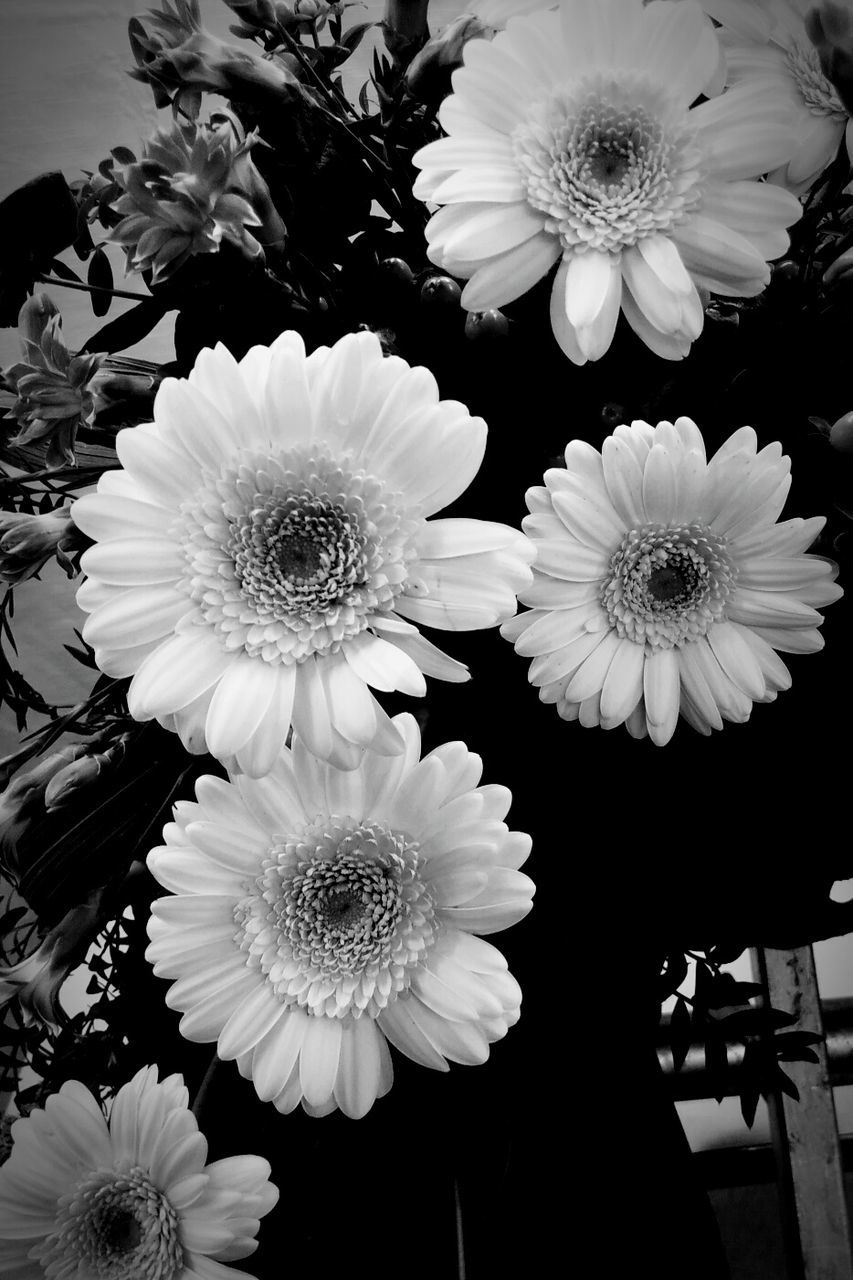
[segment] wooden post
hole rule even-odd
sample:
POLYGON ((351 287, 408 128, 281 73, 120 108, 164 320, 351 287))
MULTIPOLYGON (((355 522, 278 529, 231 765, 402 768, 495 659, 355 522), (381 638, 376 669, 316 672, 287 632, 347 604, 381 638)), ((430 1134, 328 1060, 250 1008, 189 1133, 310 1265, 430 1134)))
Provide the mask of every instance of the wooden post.
MULTIPOLYGON (((780 1199, 785 1222, 789 1280, 853 1280, 853 1249, 845 1201, 841 1155, 833 1094, 829 1079, 826 1048, 822 1043, 814 1047, 820 1062, 787 1062, 782 1065, 801 1093, 799 1103, 781 1094, 768 1100, 778 1167, 780 1199)), ((793 1012, 798 1020, 793 1029, 824 1033, 812 947, 807 946, 791 950, 761 949, 756 955, 771 1007, 793 1012)))

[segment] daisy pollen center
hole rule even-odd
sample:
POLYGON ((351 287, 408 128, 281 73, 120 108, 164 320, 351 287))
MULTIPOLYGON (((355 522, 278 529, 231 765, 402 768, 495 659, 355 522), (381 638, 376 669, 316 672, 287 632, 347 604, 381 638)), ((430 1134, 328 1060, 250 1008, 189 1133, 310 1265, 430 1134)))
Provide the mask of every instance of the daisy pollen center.
POLYGON ((273 846, 259 876, 247 886, 247 893, 235 908, 235 944, 246 953, 248 965, 261 971, 281 1002, 319 1016, 374 1016, 409 985, 411 971, 431 945, 438 929, 432 897, 422 879, 417 842, 379 822, 359 822, 347 817, 328 817, 273 846))
POLYGON ((601 603, 619 637, 656 648, 672 648, 697 639, 706 634, 712 624, 724 617, 725 605, 734 585, 735 571, 724 538, 700 524, 669 527, 652 524, 628 531, 610 563, 610 572, 602 590, 601 603))
POLYGON ((245 450, 217 475, 208 475, 200 490, 183 505, 179 534, 187 563, 186 588, 205 622, 214 629, 224 647, 277 664, 300 662, 314 653, 335 652, 370 624, 371 614, 389 611, 407 581, 409 561, 415 557, 414 536, 424 520, 410 515, 400 503, 400 495, 388 493, 380 480, 320 451, 305 447, 274 454, 245 450))
POLYGON ((565 247, 616 251, 635 244, 640 238, 668 230, 684 219, 701 197, 700 157, 686 111, 677 110, 664 92, 639 77, 628 75, 618 80, 599 74, 560 88, 534 105, 525 121, 513 132, 513 147, 530 205, 550 216, 546 228, 559 235, 565 247))
POLYGON ((55 1228, 40 1247, 39 1259, 46 1275, 62 1277, 84 1274, 111 1280, 173 1280, 183 1271, 184 1255, 179 1240, 179 1219, 177 1213, 143 1168, 135 1167, 126 1171, 100 1170, 91 1173, 60 1201, 55 1228))

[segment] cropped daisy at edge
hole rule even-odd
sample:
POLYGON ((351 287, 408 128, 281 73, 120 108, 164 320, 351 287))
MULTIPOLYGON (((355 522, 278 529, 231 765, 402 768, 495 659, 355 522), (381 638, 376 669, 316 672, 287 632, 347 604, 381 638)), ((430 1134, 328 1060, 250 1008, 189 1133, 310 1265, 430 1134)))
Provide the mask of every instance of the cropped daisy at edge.
POLYGON ((157 1067, 146 1067, 118 1090, 107 1121, 91 1092, 79 1081, 67 1081, 43 1106, 12 1124, 12 1152, 0 1170, 0 1274, 19 1280, 199 1280, 228 1280, 247 1275, 224 1264, 248 1257, 256 1248, 260 1221, 276 1204, 279 1190, 269 1181, 269 1162, 254 1155, 234 1156, 207 1163, 207 1143, 188 1107, 188 1092, 177 1074, 158 1082, 157 1067))
POLYGON ((652 426, 642 420, 618 427, 599 450, 577 439, 565 447, 566 467, 547 470, 544 485, 527 491, 529 514, 522 524, 539 549, 533 584, 519 596, 530 609, 501 627, 520 655, 532 659, 528 677, 564 719, 609 729, 624 723, 634 738, 649 735, 658 746, 670 740, 680 715, 702 734, 748 720, 754 702, 770 702, 792 681, 777 651, 808 654, 822 648, 820 609, 840 597, 834 562, 805 553, 820 532, 825 518, 778 520, 790 488, 790 462, 777 442, 758 450, 755 430, 743 426, 707 462, 702 434, 689 417, 652 426))
POLYGON ((722 24, 720 35, 725 51, 728 83, 732 86, 760 82, 776 96, 780 109, 791 113, 792 145, 789 160, 771 173, 772 180, 801 195, 809 188, 845 144, 848 155, 853 159, 853 123, 835 88, 822 70, 819 54, 807 34, 805 20, 810 10, 817 8, 815 0, 701 0, 707 13, 722 24))
POLYGON ((751 80, 692 107, 720 73, 720 43, 698 0, 562 0, 558 10, 513 17, 493 41, 473 39, 464 46, 464 65, 452 75, 453 93, 440 105, 439 120, 448 136, 424 146, 413 159, 422 171, 413 190, 422 200, 442 206, 425 228, 430 260, 468 281, 461 299, 467 309, 477 311, 512 303, 556 267, 551 290, 551 325, 560 348, 577 365, 600 358, 611 345, 620 310, 645 344, 665 359, 682 359, 703 329, 702 290, 728 297, 751 297, 761 292, 769 280, 769 264, 789 246, 786 228, 800 217, 800 205, 791 194, 756 179, 790 159, 791 122, 777 92, 751 80))
POLYGON ((78 605, 90 614, 82 630, 102 671, 114 677, 132 676, 127 703, 135 719, 157 718, 194 752, 207 751, 255 777, 270 770, 292 725, 316 755, 355 768, 364 745, 386 754, 401 752, 405 744, 370 689, 424 695, 427 675, 455 682, 468 679, 467 669, 420 635, 419 624, 446 630, 488 629, 514 614, 517 592, 529 582, 533 548, 524 535, 504 524, 462 518, 427 520, 463 493, 479 469, 485 447, 487 425, 457 401, 441 399, 431 371, 382 354, 379 340, 369 331, 348 336, 307 356, 300 335, 287 331, 269 347, 255 347, 238 363, 223 346, 201 352, 187 380, 166 379, 157 393, 153 422, 118 432, 116 448, 123 469, 103 474, 96 493, 77 500, 71 517, 98 544, 83 553, 78 605))
POLYGON ((175 979, 166 996, 167 1005, 182 1012, 181 1032, 192 1041, 216 1042, 220 1058, 235 1059, 262 1099, 289 1113, 299 1104, 313 1116, 339 1110, 358 1118, 392 1087, 393 1071, 387 1042, 425 1067, 447 1071, 448 1061, 472 1065, 486 1061, 491 1043, 503 1037, 519 1017, 521 993, 500 952, 477 935, 495 933, 522 919, 530 909, 535 886, 519 869, 530 852, 530 837, 505 825, 512 794, 503 785, 479 785, 483 762, 460 742, 444 743, 420 760, 420 735, 414 717, 400 714, 393 722, 406 746, 403 754, 388 759, 368 749, 358 769, 344 772, 316 759, 297 736, 265 779, 202 777, 196 785, 197 803, 179 802, 160 846, 147 857, 151 873, 173 895, 153 902, 147 956, 158 976, 175 979))

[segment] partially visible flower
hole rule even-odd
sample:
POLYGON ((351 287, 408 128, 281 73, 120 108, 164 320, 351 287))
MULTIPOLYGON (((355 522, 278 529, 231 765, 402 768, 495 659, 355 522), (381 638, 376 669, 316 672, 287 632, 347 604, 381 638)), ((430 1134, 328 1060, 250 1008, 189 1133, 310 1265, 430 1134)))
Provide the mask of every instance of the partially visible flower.
POLYGON ((469 40, 481 38, 490 39, 495 33, 495 29, 487 25, 472 13, 466 12, 459 15, 428 40, 411 61, 405 72, 405 84, 411 94, 422 100, 441 98, 450 90, 450 74, 462 64, 464 47, 469 40))
POLYGON ((844 140, 853 159, 853 129, 848 111, 821 64, 821 59, 807 32, 806 18, 815 0, 702 0, 707 13, 723 25, 720 34, 726 53, 729 86, 738 87, 762 86, 791 117, 792 144, 789 159, 772 171, 771 179, 799 194, 806 191, 834 158, 844 140))
POLYGON ((806 32, 817 50, 823 72, 835 88, 848 114, 853 115, 853 13, 849 4, 839 4, 829 0, 820 0, 817 6, 809 9, 805 19, 806 32))
POLYGON ((753 702, 770 702, 791 683, 790 674, 776 652, 807 653, 822 649, 820 609, 840 597, 835 563, 805 553, 825 523, 822 517, 777 522, 790 486, 790 462, 776 442, 757 452, 756 434, 749 426, 739 430, 706 462, 704 442, 695 422, 683 416, 672 423, 619 425, 600 451, 577 439, 565 451, 566 467, 545 472, 545 487, 533 487, 526 496, 531 513, 522 524, 539 548, 533 584, 519 598, 532 609, 503 626, 502 633, 531 664, 529 678, 564 719, 609 729, 624 723, 631 734, 664 745, 674 733, 679 714, 702 734, 749 719, 753 702))
POLYGON ((210 91, 240 101, 251 101, 259 96, 283 102, 303 94, 298 80, 280 61, 263 57, 254 51, 232 45, 210 34, 202 28, 198 0, 173 0, 174 10, 168 0, 162 0, 162 11, 150 11, 145 26, 139 18, 132 18, 129 28, 130 42, 137 65, 130 76, 152 86, 157 106, 168 105, 174 91, 210 91))
MULTIPOLYGON (((51 779, 69 763, 78 758, 85 750, 83 743, 64 747, 48 756, 40 757, 36 763, 26 768, 18 768, 0 795, 0 866, 15 872, 19 865, 19 844, 34 821, 43 815, 45 791, 51 779)), ((21 752, 17 752, 3 762, 7 777, 21 752)))
POLYGON ((164 833, 165 845, 149 853, 148 866, 157 880, 176 895, 153 902, 147 956, 158 975, 175 979, 166 1003, 184 1013, 179 1029, 190 1041, 216 1041, 220 1058, 235 1059, 262 1099, 289 1113, 301 1102, 307 1112, 319 1116, 336 1109, 360 1118, 392 1086, 393 1070, 386 1040, 415 1062, 444 1071, 448 1061, 481 1064, 519 1016, 521 993, 500 952, 477 936, 501 931, 529 912, 535 886, 519 869, 530 852, 531 838, 504 825, 512 795, 503 785, 478 786, 483 762, 460 742, 445 743, 420 760, 420 735, 414 717, 403 714, 393 721, 405 744, 404 753, 390 760, 367 749, 358 769, 346 773, 318 761, 297 737, 266 780, 201 778, 196 785, 197 803, 179 802, 164 833))
POLYGON ((97 930, 100 914, 101 891, 97 890, 86 902, 69 909, 63 918, 42 940, 37 950, 13 966, 0 966, 0 1007, 17 996, 26 1025, 35 1021, 57 1030, 62 1017, 58 999, 60 990, 71 970, 83 960, 86 948, 97 930))
POLYGON ((48 812, 66 805, 78 797, 79 792, 98 780, 103 770, 111 768, 123 758, 130 734, 121 734, 105 745, 106 749, 101 751, 87 750, 54 774, 48 783, 44 795, 45 808, 48 812))
POLYGON ((206 124, 174 121, 169 128, 160 129, 143 145, 142 159, 117 168, 114 176, 124 192, 112 208, 125 216, 110 234, 110 240, 125 247, 128 271, 151 270, 154 284, 168 279, 193 255, 218 252, 223 241, 237 247, 249 260, 263 255, 262 243, 249 229, 264 228, 261 239, 269 243, 283 239, 285 229, 271 202, 267 188, 249 154, 258 139, 255 133, 246 136, 236 116, 222 111, 206 124))
POLYGON ((16 585, 32 577, 40 571, 50 559, 55 557, 70 579, 77 571, 68 554, 79 545, 79 532, 70 517, 71 503, 67 502, 60 508, 50 513, 34 514, 0 511, 0 581, 10 585, 16 585))
POLYGON ((266 1160, 253 1155, 233 1156, 207 1164, 207 1143, 188 1107, 188 1093, 179 1074, 158 1082, 158 1069, 145 1067, 118 1090, 107 1121, 89 1089, 72 1079, 12 1127, 12 1152, 0 1171, 0 1270, 20 1280, 91 1280, 222 1280, 247 1274, 224 1265, 254 1253, 260 1218, 270 1212, 279 1197, 266 1160))
POLYGON ((433 374, 383 352, 376 334, 361 331, 307 356, 300 335, 286 331, 270 348, 255 346, 239 364, 223 346, 201 352, 188 380, 165 379, 157 394, 153 423, 118 432, 115 445, 124 470, 108 472, 71 510, 77 525, 97 542, 80 560, 88 579, 77 592, 78 604, 90 614, 82 631, 105 673, 133 677, 127 700, 134 719, 157 718, 195 752, 206 750, 257 777, 271 769, 292 725, 317 755, 354 769, 366 745, 392 755, 404 749, 399 735, 369 689, 424 695, 427 675, 460 682, 468 671, 421 636, 417 623, 452 631, 493 627, 516 611, 515 594, 531 580, 532 544, 509 525, 462 518, 428 520, 464 492, 481 466, 487 425, 456 401, 441 400, 433 374))
POLYGON ((416 196, 442 206, 427 225, 428 257, 442 269, 468 280, 461 302, 471 312, 499 308, 525 294, 557 265, 551 288, 551 328, 564 353, 577 365, 600 358, 610 347, 621 311, 643 342, 664 359, 683 359, 704 326, 701 290, 731 297, 755 297, 770 280, 769 263, 789 245, 785 228, 801 215, 798 200, 757 179, 790 156, 789 123, 774 91, 749 83, 692 107, 720 70, 720 44, 698 0, 643 5, 642 0, 562 0, 559 10, 514 18, 492 41, 471 40, 464 47, 464 65, 453 74, 453 92, 441 105, 438 118, 447 135, 416 152, 416 196))
POLYGON ((63 340, 59 310, 47 294, 35 292, 22 306, 18 320, 24 360, 2 370, 2 382, 18 397, 4 416, 17 422, 20 430, 8 443, 18 447, 44 441, 46 445, 46 467, 54 469, 75 463, 74 448, 78 426, 89 425, 94 415, 96 404, 92 383, 104 357, 100 354, 71 355, 63 340))

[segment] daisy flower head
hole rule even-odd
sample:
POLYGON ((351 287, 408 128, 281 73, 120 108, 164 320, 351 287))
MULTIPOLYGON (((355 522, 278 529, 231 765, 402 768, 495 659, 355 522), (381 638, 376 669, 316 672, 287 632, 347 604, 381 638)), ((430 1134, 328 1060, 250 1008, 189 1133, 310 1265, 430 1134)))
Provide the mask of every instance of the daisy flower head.
POLYGON ((721 24, 720 37, 726 52, 727 80, 731 88, 761 86, 774 95, 780 110, 788 112, 791 120, 791 153, 786 162, 774 169, 770 179, 798 194, 806 192, 835 157, 843 141, 853 161, 853 123, 837 91, 822 69, 819 53, 806 32, 806 17, 815 7, 815 0, 702 0, 706 12, 721 24))
POLYGON ((662 358, 682 359, 703 329, 702 290, 733 297, 755 296, 769 281, 769 261, 783 254, 789 242, 785 228, 799 218, 800 205, 790 194, 756 180, 790 158, 790 125, 775 92, 747 83, 693 106, 720 73, 720 44, 698 1, 562 0, 559 9, 512 18, 493 41, 473 40, 465 46, 463 66, 452 75, 453 92, 442 104, 438 118, 448 136, 426 145, 413 159, 422 171, 413 190, 422 199, 442 206, 426 226, 429 258, 445 270, 468 280, 461 301, 471 311, 500 307, 525 294, 558 263, 551 290, 551 325, 560 348, 577 365, 600 358, 611 345, 620 310, 643 342, 662 358))
POLYGON ((500 952, 479 936, 506 928, 528 914, 535 886, 519 869, 530 853, 531 839, 503 823, 512 797, 504 786, 479 784, 483 762, 460 742, 445 743, 420 759, 420 734, 413 716, 403 714, 393 721, 406 747, 391 759, 367 749, 357 770, 343 771, 317 759, 297 736, 263 780, 239 775, 227 782, 205 776, 196 784, 197 803, 180 802, 147 864, 155 878, 175 895, 153 902, 147 954, 157 975, 177 980, 166 995, 167 1005, 182 1012, 181 1031, 190 1041, 217 1042, 217 1053, 253 1080, 258 1096, 287 1114, 300 1103, 313 1116, 337 1109, 358 1118, 392 1087, 392 1065, 387 1041, 417 1063, 447 1071, 449 1061, 476 1065, 518 1019, 521 993, 500 952))
POLYGON ((116 451, 123 468, 101 476, 97 493, 80 498, 71 509, 74 522, 98 544, 84 552, 78 603, 89 615, 83 630, 102 672, 132 678, 127 700, 132 716, 177 730, 189 751, 207 751, 256 777, 270 770, 292 725, 317 755, 354 768, 365 745, 393 755, 405 745, 369 688, 424 695, 426 674, 455 682, 469 678, 466 670, 419 633, 419 623, 449 630, 492 627, 514 613, 516 592, 529 582, 533 547, 521 533, 502 524, 466 519, 427 519, 463 493, 481 465, 487 425, 456 401, 441 400, 432 373, 383 354, 375 334, 359 332, 306 356, 300 336, 287 331, 270 348, 255 347, 238 364, 223 346, 201 352, 187 380, 166 379, 156 394, 153 422, 119 432, 116 451))
POLYGON ((528 677, 564 719, 609 729, 624 723, 633 737, 649 736, 658 746, 670 741, 680 713, 701 734, 749 719, 753 702, 770 702, 791 683, 790 674, 776 652, 809 653, 822 648, 820 609, 843 594, 834 581, 838 568, 829 560, 805 553, 825 523, 824 518, 778 520, 790 486, 790 462, 776 442, 758 451, 754 429, 742 427, 707 462, 702 435, 693 420, 685 417, 653 427, 644 421, 618 426, 599 451, 579 439, 567 444, 566 467, 545 472, 545 485, 528 491, 524 527, 539 549, 533 585, 519 597, 531 609, 501 627, 520 655, 533 659, 528 677))
POLYGON ((21 1280, 91 1280, 228 1280, 240 1273, 224 1264, 255 1252, 260 1219, 276 1205, 279 1190, 269 1181, 269 1162, 249 1154, 206 1163, 207 1144, 191 1111, 181 1077, 175 1074, 158 1083, 157 1067, 146 1067, 116 1093, 108 1122, 90 1091, 78 1081, 67 1081, 43 1106, 12 1124, 12 1152, 0 1171, 0 1272, 21 1280))

